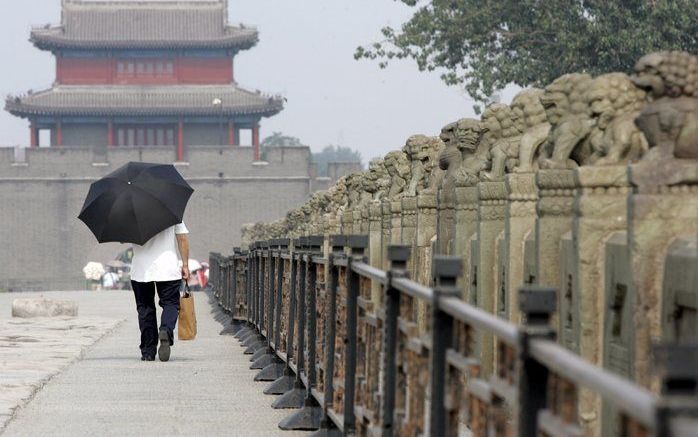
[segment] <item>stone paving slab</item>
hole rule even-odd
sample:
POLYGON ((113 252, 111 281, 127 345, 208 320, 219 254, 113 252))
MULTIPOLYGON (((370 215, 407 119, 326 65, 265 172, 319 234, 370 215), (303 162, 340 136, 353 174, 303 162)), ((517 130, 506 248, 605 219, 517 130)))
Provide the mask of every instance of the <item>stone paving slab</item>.
POLYGON ((4 309, 0 315, 0 431, 10 421, 16 409, 29 401, 36 392, 54 376, 81 356, 87 348, 118 325, 123 319, 96 317, 62 317, 25 319, 21 318, 11 318, 5 308, 11 308, 11 303, 14 298, 25 297, 29 294, 0 294, 0 308, 4 309))
POLYGON ((254 383, 253 378, 255 371, 249 369, 249 356, 243 355, 243 349, 232 336, 218 334, 222 327, 215 319, 218 314, 205 293, 195 293, 199 333, 196 340, 188 342, 176 341, 170 362, 141 362, 138 347, 139 335, 133 297, 125 292, 93 292, 81 297, 80 314, 117 315, 128 319, 90 348, 83 357, 54 378, 25 406, 18 411, 3 433, 3 437, 38 435, 65 436, 93 436, 97 435, 134 436, 167 435, 210 436, 294 436, 307 434, 280 431, 277 423, 290 412, 270 409, 274 397, 262 394, 265 383, 254 383))

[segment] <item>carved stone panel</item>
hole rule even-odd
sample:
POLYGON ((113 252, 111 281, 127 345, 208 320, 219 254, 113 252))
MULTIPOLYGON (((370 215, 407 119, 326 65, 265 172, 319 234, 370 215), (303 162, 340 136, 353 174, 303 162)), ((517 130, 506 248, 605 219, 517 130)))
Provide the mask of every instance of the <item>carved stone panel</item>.
POLYGON ((692 238, 681 238, 672 243, 667 254, 664 268, 662 309, 662 337, 668 341, 689 342, 698 340, 698 237, 692 238))
POLYGON ((580 318, 579 303, 580 297, 576 285, 576 256, 570 231, 562 236, 560 240, 560 262, 561 268, 560 273, 559 304, 559 340, 566 348, 577 353, 579 352, 579 330, 580 318))
MULTIPOLYGON (((617 232, 609 239, 605 246, 604 287, 604 307, 603 316, 604 320, 603 345, 603 367, 615 373, 631 379, 633 375, 633 339, 634 335, 633 318, 634 298, 631 285, 627 241, 627 234, 623 232, 617 232)), ((619 435, 621 423, 618 419, 618 412, 608 403, 604 401, 602 409, 602 436, 610 436, 619 435)))

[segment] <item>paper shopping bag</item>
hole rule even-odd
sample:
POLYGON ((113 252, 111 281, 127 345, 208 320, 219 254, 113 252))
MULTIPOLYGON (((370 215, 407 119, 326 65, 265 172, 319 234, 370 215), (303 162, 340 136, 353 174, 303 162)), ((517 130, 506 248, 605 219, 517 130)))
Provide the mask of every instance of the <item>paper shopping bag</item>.
POLYGON ((178 322, 178 340, 190 340, 194 339, 197 333, 197 324, 195 312, 195 307, 193 295, 191 293, 187 284, 184 292, 180 297, 180 308, 178 322))

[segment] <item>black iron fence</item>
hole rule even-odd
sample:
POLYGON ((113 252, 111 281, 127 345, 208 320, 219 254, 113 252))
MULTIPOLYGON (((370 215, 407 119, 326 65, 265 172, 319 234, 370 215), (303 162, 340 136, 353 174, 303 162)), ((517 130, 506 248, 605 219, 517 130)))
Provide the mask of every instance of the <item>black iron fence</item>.
POLYGON ((550 320, 556 309, 556 290, 532 286, 520 289, 520 305, 526 323, 519 327, 464 302, 456 282, 462 271, 460 258, 435 255, 433 262, 434 287, 426 287, 408 279, 409 246, 390 246, 387 252, 391 268, 385 272, 366 263, 367 236, 332 236, 326 248, 322 237, 303 237, 293 241, 282 239, 254 243, 248 252, 237 249, 231 257, 211 253, 211 283, 220 306, 232 315, 233 330, 251 356, 252 369, 260 369, 254 380, 271 382, 263 392, 277 396, 271 408, 295 410, 278 425, 288 430, 317 430, 317 435, 448 436, 464 435, 485 436, 582 436, 595 431, 582 427, 577 405, 580 389, 595 393, 616 411, 614 436, 698 436, 698 348, 694 345, 666 345, 655 348, 656 376, 661 388, 660 396, 588 362, 557 344, 550 320), (485 372, 477 352, 484 336, 493 336, 497 345, 492 373, 485 372), (428 307, 426 324, 418 320, 420 308, 428 307), (377 301, 371 290, 377 286, 382 290, 377 301))

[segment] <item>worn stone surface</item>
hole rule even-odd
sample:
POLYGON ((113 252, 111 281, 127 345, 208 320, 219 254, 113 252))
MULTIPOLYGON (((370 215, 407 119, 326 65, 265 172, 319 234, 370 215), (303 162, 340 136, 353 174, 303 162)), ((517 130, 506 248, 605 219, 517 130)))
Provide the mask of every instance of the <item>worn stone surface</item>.
MULTIPOLYGON (((35 393, 57 374, 83 355, 86 349, 121 323, 124 320, 116 317, 101 317, 105 313, 96 313, 87 309, 80 318, 65 316, 21 318, 11 316, 14 301, 21 300, 39 301, 45 299, 34 293, 0 293, 0 308, 6 308, 0 314, 0 431, 9 422, 17 409, 31 400, 35 393), (14 299, 19 295, 27 295, 25 299, 14 299)), ((76 293, 46 293, 52 296, 52 301, 62 301, 61 297, 74 297, 76 293)), ((77 306, 77 302, 72 299, 68 301, 77 306)))
MULTIPOLYGON (((626 166, 597 166, 582 166, 575 171, 578 188, 573 225, 573 250, 576 255, 573 287, 576 312, 572 315, 578 353, 593 364, 602 365, 601 356, 603 348, 603 315, 608 310, 605 306, 605 265, 609 262, 605 258, 605 244, 617 233, 622 233, 627 227, 627 197, 630 191, 626 166)), ((586 427, 592 429, 598 424, 600 400, 591 393, 583 391, 580 398, 579 415, 586 427)))
MULTIPOLYGON (((481 182, 478 186, 479 207, 478 214, 478 262, 479 268, 477 282, 477 292, 478 306, 488 312, 495 314, 495 309, 497 292, 496 271, 497 262, 496 255, 497 240, 504 231, 507 199, 506 186, 504 182, 481 182)), ((493 370, 494 340, 492 336, 484 336, 482 342, 482 369, 485 374, 489 374, 493 370)))
POLYGON ((535 173, 513 173, 506 176, 508 199, 506 210, 505 230, 506 236, 505 240, 506 250, 504 259, 499 262, 504 265, 506 285, 506 293, 508 297, 508 313, 511 321, 518 324, 521 320, 518 302, 518 288, 529 280, 524 273, 525 257, 525 242, 528 236, 535 233, 537 189, 535 183, 535 173))
MULTIPOLYGON (((70 296, 80 301, 83 315, 122 317, 128 319, 87 351, 82 358, 50 381, 28 404, 19 411, 3 433, 3 437, 51 435, 67 437, 105 435, 134 436, 167 434, 172 435, 230 436, 305 435, 278 430, 278 422, 287 415, 287 411, 273 410, 269 405, 272 399, 262 394, 263 386, 253 380, 256 371, 249 370, 249 356, 243 354, 243 349, 233 337, 218 335, 222 325, 217 321, 218 310, 212 311, 206 293, 195 293, 199 332, 195 341, 175 342, 170 362, 141 362, 138 348, 139 334, 133 297, 128 292, 101 292, 97 293, 74 293, 70 296)), ((88 341, 81 335, 75 335, 79 341, 88 341)), ((68 331, 62 331, 63 336, 73 335, 68 331)))
POLYGON ((630 166, 630 181, 637 191, 630 196, 628 224, 633 292, 637 299, 634 319, 636 332, 635 341, 635 379, 643 385, 657 389, 657 382, 651 378, 651 343, 662 338, 661 310, 662 304, 662 283, 665 259, 668 249, 677 238, 683 237, 694 239, 698 233, 698 185, 689 176, 698 174, 698 160, 676 160, 675 165, 669 166, 667 161, 657 161, 653 167, 652 162, 640 163, 630 166), (653 171, 654 185, 650 184, 646 173, 649 170, 653 171), (677 182, 677 175, 689 175, 685 182, 677 182))
POLYGON ((46 317, 54 317, 58 316, 75 317, 78 315, 78 306, 77 302, 66 300, 61 300, 41 298, 23 299, 15 299, 12 303, 12 316, 19 318, 46 317))
POLYGON ((478 201, 478 191, 477 186, 456 187, 456 224, 455 247, 455 255, 462 257, 464 262, 464 274, 461 281, 462 288, 466 297, 468 286, 472 280, 470 277, 471 273, 468 267, 470 265, 471 243, 471 238, 477 233, 478 201))

